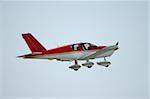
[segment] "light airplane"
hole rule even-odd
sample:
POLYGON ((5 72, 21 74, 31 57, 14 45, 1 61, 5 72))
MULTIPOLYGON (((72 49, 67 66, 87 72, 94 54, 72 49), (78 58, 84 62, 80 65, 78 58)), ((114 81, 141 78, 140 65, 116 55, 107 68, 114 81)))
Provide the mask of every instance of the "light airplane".
POLYGON ((30 33, 25 33, 27 34, 22 34, 22 36, 26 42, 32 53, 24 55, 18 56, 19 57, 27 59, 46 59, 51 60, 55 59, 59 61, 73 61, 76 63, 73 65, 68 67, 76 71, 83 66, 90 68, 94 65, 94 63, 89 61, 91 59, 100 58, 104 58, 104 61, 100 62, 97 62, 97 64, 103 66, 107 67, 112 63, 108 61, 107 62, 106 57, 110 57, 118 48, 118 41, 115 45, 109 46, 97 46, 93 44, 89 43, 79 43, 71 44, 55 48, 47 50, 48 49, 44 48, 42 44, 33 37, 30 33), (81 65, 78 64, 79 59, 80 60, 85 60, 86 62, 81 65))

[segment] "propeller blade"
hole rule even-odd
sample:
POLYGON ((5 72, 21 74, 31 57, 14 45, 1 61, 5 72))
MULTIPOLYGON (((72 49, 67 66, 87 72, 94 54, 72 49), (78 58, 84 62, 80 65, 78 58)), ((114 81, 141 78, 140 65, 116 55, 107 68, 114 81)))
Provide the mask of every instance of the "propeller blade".
POLYGON ((118 45, 120 43, 118 42, 115 44, 118 45))

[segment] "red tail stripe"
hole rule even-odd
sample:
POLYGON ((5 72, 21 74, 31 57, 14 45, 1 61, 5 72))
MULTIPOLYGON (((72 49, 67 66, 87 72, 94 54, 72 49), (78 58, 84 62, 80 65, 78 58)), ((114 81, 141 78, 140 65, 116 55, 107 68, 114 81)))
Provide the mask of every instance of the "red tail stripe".
POLYGON ((43 44, 41 44, 29 33, 27 34, 22 34, 22 35, 28 46, 32 52, 39 52, 46 51, 46 49, 41 45, 43 44))

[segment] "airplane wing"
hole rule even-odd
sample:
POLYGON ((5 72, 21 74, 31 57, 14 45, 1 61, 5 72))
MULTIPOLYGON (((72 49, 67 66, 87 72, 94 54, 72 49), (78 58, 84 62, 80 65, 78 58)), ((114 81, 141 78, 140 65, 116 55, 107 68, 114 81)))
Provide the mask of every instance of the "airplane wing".
POLYGON ((114 46, 111 46, 104 48, 100 50, 99 50, 93 54, 85 57, 83 59, 85 60, 89 59, 93 59, 100 55, 112 50, 116 51, 114 50, 118 49, 118 46, 116 45, 112 45, 114 46))

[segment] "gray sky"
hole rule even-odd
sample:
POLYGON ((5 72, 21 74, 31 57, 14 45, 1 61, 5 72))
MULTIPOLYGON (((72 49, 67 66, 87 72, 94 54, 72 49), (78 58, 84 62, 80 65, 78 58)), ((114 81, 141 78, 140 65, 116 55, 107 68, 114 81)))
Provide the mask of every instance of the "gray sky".
MULTIPOLYGON (((2 70, 3 96, 10 97, 10 98, 15 97, 90 97, 91 99, 96 98, 132 98, 136 98, 147 99, 147 72, 148 65, 147 54, 147 10, 147 6, 146 2, 41 2, 37 3, 29 2, 28 3, 22 2, 4 2, 2 11, 3 15, 3 27, 2 40, 2 70), (56 47, 64 44, 68 44, 78 42, 89 42, 93 43, 97 45, 108 45, 115 44, 118 40, 120 48, 112 57, 108 58, 112 63, 110 67, 106 68, 96 65, 90 69, 83 67, 77 72, 73 71, 67 68, 74 63, 68 62, 62 62, 43 60, 28 60, 18 59, 14 57, 24 54, 30 53, 29 49, 24 41, 21 36, 21 32, 31 32, 47 49, 56 47)), ((102 59, 91 60, 95 62, 102 60, 102 59)))
MULTIPOLYGON (((3 68, 2 63, 2 43, 0 39, 0 46, 1 47, 0 50, 0 98, 2 95, 2 89, 3 91, 2 86, 3 79, 1 78, 3 78, 2 73, 3 75, 2 70, 3 69, 2 66, 3 68)), ((2 38, 2 26, 1 28, 2 24, 2 6, 0 2, 0 38, 1 40, 2 38)))

